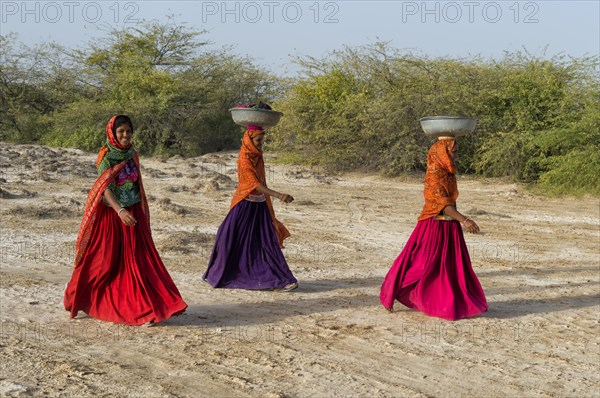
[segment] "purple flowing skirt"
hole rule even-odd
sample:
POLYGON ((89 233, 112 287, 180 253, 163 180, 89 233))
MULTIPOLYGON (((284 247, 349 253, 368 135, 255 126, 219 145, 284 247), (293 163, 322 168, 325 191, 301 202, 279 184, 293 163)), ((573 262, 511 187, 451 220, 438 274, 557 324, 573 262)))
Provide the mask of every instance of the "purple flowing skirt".
POLYGON ((406 245, 393 264, 385 278, 380 293, 380 301, 385 308, 392 309, 395 299, 409 308, 418 310, 428 315, 453 320, 474 316, 487 311, 488 307, 483 290, 473 270, 461 227, 459 221, 446 221, 430 218, 418 222, 406 245))
POLYGON ((279 246, 269 210, 265 202, 252 202, 242 199, 228 214, 219 228, 216 236, 215 243, 207 269, 203 277, 210 285, 216 288, 249 289, 255 290, 280 288, 297 281, 290 270, 288 265, 279 246))

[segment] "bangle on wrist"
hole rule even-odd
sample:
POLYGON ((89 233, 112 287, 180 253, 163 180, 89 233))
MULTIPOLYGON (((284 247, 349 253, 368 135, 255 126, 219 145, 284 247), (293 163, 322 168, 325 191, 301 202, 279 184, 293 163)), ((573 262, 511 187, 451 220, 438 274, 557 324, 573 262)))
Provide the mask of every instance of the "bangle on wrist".
POLYGON ((119 217, 121 212, 121 211, 126 210, 124 207, 121 207, 118 212, 119 213, 117 213, 119 217))
POLYGON ((466 218, 462 221, 462 224, 466 223, 468 220, 472 220, 468 217, 464 217, 466 218))

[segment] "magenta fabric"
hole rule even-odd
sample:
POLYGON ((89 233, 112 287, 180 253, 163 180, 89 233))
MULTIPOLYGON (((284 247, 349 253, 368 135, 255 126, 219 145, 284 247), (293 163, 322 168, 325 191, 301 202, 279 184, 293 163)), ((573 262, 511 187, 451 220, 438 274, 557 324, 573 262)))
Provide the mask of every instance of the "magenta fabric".
POLYGON ((121 171, 117 177, 115 182, 117 186, 122 186, 128 181, 134 182, 138 180, 139 176, 138 172, 133 159, 130 159, 121 171))
POLYGON ((384 307, 391 310, 396 300, 408 307, 422 312, 428 315, 450 320, 455 320, 475 316, 487 311, 488 307, 483 290, 473 270, 461 227, 459 221, 447 221, 430 218, 418 222, 404 248, 393 264, 385 278, 380 291, 380 301, 384 307))

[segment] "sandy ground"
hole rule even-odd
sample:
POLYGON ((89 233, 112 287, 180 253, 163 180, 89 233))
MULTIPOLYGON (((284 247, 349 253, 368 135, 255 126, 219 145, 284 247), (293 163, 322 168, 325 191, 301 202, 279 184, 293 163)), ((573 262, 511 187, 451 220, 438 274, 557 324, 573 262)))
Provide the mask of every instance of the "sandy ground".
POLYGON ((459 179, 459 207, 477 221, 484 233, 466 236, 474 266, 487 295, 490 309, 483 317, 452 322, 429 317, 398 305, 391 315, 378 304, 380 282, 411 233, 422 204, 422 184, 418 177, 390 180, 368 175, 329 176, 316 169, 287 166, 268 166, 269 185, 296 197, 290 205, 276 204, 278 215, 292 233, 284 253, 301 286, 293 293, 217 290, 201 281, 218 226, 227 212, 235 184, 235 153, 211 154, 193 159, 141 159, 149 199, 154 239, 164 261, 189 306, 188 313, 148 329, 106 323, 83 316, 71 321, 62 306, 62 290, 71 274, 75 241, 86 195, 95 178, 95 155, 80 151, 0 144, 1 282, 0 396, 96 397, 392 397, 599 397, 600 353, 600 199, 542 199, 528 194, 514 185, 495 180, 459 179))

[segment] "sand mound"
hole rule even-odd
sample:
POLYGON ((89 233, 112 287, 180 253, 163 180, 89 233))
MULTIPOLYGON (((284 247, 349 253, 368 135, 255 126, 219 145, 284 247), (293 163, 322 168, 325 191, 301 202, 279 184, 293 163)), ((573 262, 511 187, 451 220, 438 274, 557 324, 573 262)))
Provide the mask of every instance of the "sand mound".
POLYGON ((183 254, 188 254, 194 252, 199 252, 209 244, 213 245, 215 237, 214 235, 195 231, 176 231, 163 235, 157 240, 156 244, 159 251, 174 252, 180 255, 183 254))
POLYGON ((183 216, 189 213, 190 211, 189 209, 183 206, 174 203, 168 198, 162 198, 157 200, 158 208, 160 212, 179 216, 183 216))

